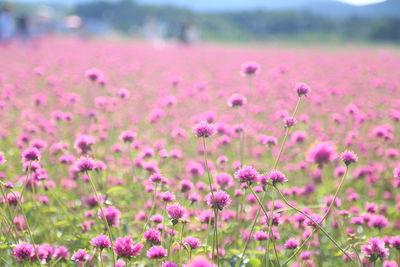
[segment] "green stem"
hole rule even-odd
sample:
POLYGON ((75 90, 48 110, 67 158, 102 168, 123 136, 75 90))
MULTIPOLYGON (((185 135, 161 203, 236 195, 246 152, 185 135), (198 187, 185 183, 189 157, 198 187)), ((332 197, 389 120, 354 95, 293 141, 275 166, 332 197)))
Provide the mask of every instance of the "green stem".
POLYGON ((214 228, 215 234, 215 243, 216 249, 217 265, 218 267, 220 266, 219 257, 219 253, 218 236, 218 210, 215 206, 214 211, 215 217, 215 221, 214 225, 215 224, 214 228))
POLYGON ((106 227, 108 235, 110 239, 111 246, 111 250, 113 261, 113 265, 114 267, 116 262, 115 255, 113 249, 114 247, 113 242, 113 238, 109 224, 106 217, 104 213, 103 206, 98 195, 97 191, 91 178, 88 173, 87 171, 86 174, 88 176, 90 184, 94 193, 99 206, 101 212, 102 218, 106 227))
MULTIPOLYGON (((341 181, 335 193, 334 197, 329 206, 328 209, 322 218, 320 223, 318 224, 322 224, 330 212, 333 207, 334 204, 337 197, 338 193, 340 190, 347 175, 348 171, 348 167, 346 165, 346 169, 341 179, 341 181)), ((302 244, 296 252, 285 262, 283 266, 284 266, 292 260, 300 251, 303 247, 304 245, 311 237, 316 231, 316 229, 314 229, 312 233, 310 235, 302 244)), ((346 254, 349 258, 350 259, 351 259, 347 254, 346 254)), ((278 191, 280 192, 279 189, 278 191)), ((319 227, 321 228, 320 225, 319 227)))
MULTIPOLYGON (((207 154, 206 146, 206 142, 205 138, 202 138, 203 144, 204 155, 204 159, 206 167, 208 178, 209 183, 209 187, 212 198, 212 202, 214 205, 215 201, 214 194, 212 188, 212 180, 210 170, 208 165, 207 154)), ((214 258, 215 240, 215 238, 214 239, 213 237, 212 252, 212 259, 214 258)), ((214 224, 216 222, 217 218, 215 218, 214 220, 214 224)), ((215 229, 214 231, 214 237, 215 237, 215 229)), ((218 260, 218 257, 217 258, 218 260)))
POLYGON ((317 232, 315 228, 312 233, 308 236, 306 240, 303 241, 303 242, 297 250, 282 264, 282 267, 286 266, 294 257, 296 257, 301 250, 305 245, 311 238, 313 233, 317 232))
POLYGON ((337 243, 326 231, 319 223, 314 220, 307 214, 295 207, 288 202, 286 198, 276 186, 274 186, 275 189, 281 196, 286 205, 287 205, 292 208, 296 211, 304 216, 314 223, 317 228, 321 230, 330 241, 344 254, 351 260, 353 264, 355 264, 354 262, 345 250, 340 247, 337 243))
POLYGON ((102 267, 104 266, 102 254, 102 250, 100 250, 99 253, 100 260, 101 266, 102 267))
POLYGON ((38 254, 35 241, 34 240, 29 224, 29 223, 26 216, 22 206, 17 196, 13 193, 17 200, 17 204, 19 208, 20 209, 25 221, 27 227, 28 233, 30 237, 34 250, 36 258, 37 259, 40 266, 42 266, 41 261, 38 254))

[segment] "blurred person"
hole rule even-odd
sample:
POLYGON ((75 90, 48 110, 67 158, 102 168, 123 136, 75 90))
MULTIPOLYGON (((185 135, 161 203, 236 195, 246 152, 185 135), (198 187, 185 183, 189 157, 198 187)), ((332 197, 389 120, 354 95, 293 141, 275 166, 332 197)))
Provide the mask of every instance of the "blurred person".
POLYGON ((22 43, 26 43, 29 39, 30 35, 29 28, 29 19, 27 15, 26 14, 22 14, 17 18, 16 23, 16 37, 19 38, 22 43))
POLYGON ((12 10, 10 4, 5 4, 1 7, 0 16, 0 43, 4 43, 5 44, 10 43, 12 39, 14 34, 14 23, 12 14, 12 10))
POLYGON ((163 47, 165 43, 164 38, 165 28, 163 24, 159 22, 159 21, 155 16, 151 15, 148 15, 145 21, 143 32, 144 30, 144 35, 147 41, 148 41, 152 44, 157 48, 159 48, 163 47))
POLYGON ((182 21, 181 23, 180 21, 178 32, 178 41, 183 44, 188 45, 188 44, 192 44, 198 41, 198 38, 199 36, 197 28, 194 23, 187 21, 182 21))

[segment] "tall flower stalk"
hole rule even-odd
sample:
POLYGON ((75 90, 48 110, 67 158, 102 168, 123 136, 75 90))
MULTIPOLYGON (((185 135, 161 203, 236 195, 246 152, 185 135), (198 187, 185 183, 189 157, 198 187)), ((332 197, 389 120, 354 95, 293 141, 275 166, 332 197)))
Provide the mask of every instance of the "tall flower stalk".
MULTIPOLYGON (((95 195, 95 197, 100 209, 102 219, 106 228, 108 236, 110 240, 111 244, 111 248, 113 248, 114 247, 113 242, 113 238, 110 226, 104 212, 104 208, 98 193, 92 179, 89 174, 89 171, 94 171, 97 167, 97 165, 95 161, 89 158, 85 157, 81 157, 77 162, 75 168, 76 166, 77 171, 84 173, 88 178, 91 187, 93 192, 95 195)), ((115 255, 113 249, 111 253, 112 253, 113 264, 115 267, 116 260, 115 255)))
MULTIPOLYGON (((264 188, 264 192, 261 201, 259 202, 259 206, 260 206, 256 213, 256 215, 253 221, 251 228, 250 234, 245 243, 241 256, 240 260, 238 261, 240 266, 243 261, 247 248, 256 224, 258 220, 260 213, 263 208, 263 204, 265 200, 268 190, 269 185, 267 184, 264 188)), ((284 136, 277 156, 274 162, 272 169, 276 169, 277 168, 284 150, 289 133, 292 127, 286 127, 284 136)), ((304 93, 300 93, 297 89, 297 85, 296 84, 296 89, 298 96, 298 98, 293 112, 291 118, 295 118, 297 113, 303 96, 307 95, 310 91, 308 87, 308 91, 304 93)), ((265 216, 267 216, 267 220, 270 221, 268 215, 265 216)), ((270 234, 269 232, 268 237, 270 234)))
MULTIPOLYGON (((208 121, 204 121, 194 126, 193 133, 198 137, 202 138, 204 161, 204 163, 206 168, 209 186, 210 194, 211 194, 212 202, 215 203, 215 199, 213 190, 212 185, 213 187, 213 181, 209 167, 208 162, 207 153, 206 138, 207 138, 215 134, 215 126, 207 122, 208 121)), ((217 263, 219 267, 219 263, 218 240, 218 236, 217 221, 218 211, 216 205, 211 209, 213 209, 215 218, 214 219, 214 227, 212 247, 212 258, 214 258, 214 252, 216 246, 216 251, 217 263)))

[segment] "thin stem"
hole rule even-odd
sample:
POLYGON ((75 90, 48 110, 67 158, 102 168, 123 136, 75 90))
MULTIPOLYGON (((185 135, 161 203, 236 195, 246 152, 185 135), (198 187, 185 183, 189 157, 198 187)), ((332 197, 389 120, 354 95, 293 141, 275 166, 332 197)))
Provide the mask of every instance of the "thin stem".
MULTIPOLYGON (((206 167, 208 178, 209 183, 209 187, 212 198, 212 203, 215 203, 214 192, 213 194, 212 183, 213 185, 210 170, 208 165, 207 154, 206 146, 206 142, 205 138, 202 138, 203 144, 203 149, 204 159, 206 167)), ((216 233, 215 232, 217 230, 214 230, 214 236, 213 240, 212 249, 212 259, 214 258, 214 254, 216 233)), ((217 253, 217 260, 218 258, 218 251, 217 253)), ((215 223, 217 219, 215 217, 215 223)), ((215 214, 215 211, 214 212, 215 214)))
POLYGON ((170 254, 170 251, 172 243, 172 238, 174 233, 174 229, 175 225, 173 223, 172 230, 172 231, 169 238, 168 252, 168 256, 169 260, 171 256, 170 254))
POLYGON ((219 259, 219 253, 218 236, 218 211, 216 207, 214 208, 215 220, 215 224, 214 228, 215 234, 215 240, 216 252, 217 262, 217 266, 220 266, 219 259))
POLYGON ((286 266, 294 257, 296 257, 301 250, 305 245, 311 238, 313 233, 317 231, 316 230, 315 228, 312 233, 308 236, 306 240, 303 241, 303 242, 297 250, 282 264, 282 267, 286 266))
POLYGON ((87 171, 86 174, 88 176, 90 184, 94 193, 99 206, 101 212, 102 218, 106 227, 108 235, 110 239, 111 247, 112 248, 111 251, 113 259, 113 265, 115 266, 116 261, 113 249, 114 247, 113 242, 113 238, 109 224, 106 217, 104 213, 103 206, 98 195, 97 191, 91 178, 88 173, 87 171))
POLYGON ((36 258, 38 261, 40 266, 42 266, 41 261, 38 254, 35 241, 34 240, 29 224, 29 223, 26 216, 22 206, 21 203, 18 198, 15 194, 14 191, 13 193, 17 200, 17 204, 20 209, 25 221, 27 227, 28 233, 30 237, 34 250, 36 258))
POLYGON ((100 260, 101 266, 102 267, 104 266, 102 254, 102 250, 100 250, 99 253, 100 260))
MULTIPOLYGON (((322 218, 320 223, 318 224, 322 224, 322 223, 326 218, 330 212, 334 204, 337 197, 338 193, 340 190, 347 175, 348 171, 348 167, 346 165, 346 169, 341 179, 341 181, 336 191, 333 199, 330 204, 328 209, 322 218)), ((316 231, 316 229, 314 229, 312 233, 310 235, 303 243, 295 253, 285 262, 283 266, 284 266, 291 261, 290 260, 298 254, 304 245, 311 237, 316 231)), ((345 255, 347 256, 351 259, 347 254, 345 255)))
POLYGON ((264 208, 262 204, 264 201, 266 196, 266 192, 264 192, 262 202, 255 193, 253 189, 252 189, 250 185, 249 187, 252 193, 255 197, 258 202, 260 207, 259 208, 257 211, 255 218, 253 222, 249 236, 247 239, 244 247, 240 258, 239 265, 237 266, 240 266, 243 261, 244 257, 246 251, 250 240, 251 240, 252 234, 254 230, 256 224, 258 220, 259 215, 262 209, 268 218, 268 215, 264 208))
POLYGON ((143 232, 145 231, 150 221, 150 218, 154 212, 154 210, 156 205, 155 201, 156 203, 157 187, 158 183, 157 182, 155 186, 154 193, 152 202, 152 206, 150 211, 149 216, 147 216, 146 224, 144 225, 143 232))
POLYGON ((314 220, 307 214, 295 207, 288 202, 286 198, 276 186, 274 186, 275 190, 279 191, 278 192, 281 196, 286 205, 290 206, 292 208, 303 215, 315 224, 316 227, 321 230, 332 243, 344 254, 351 260, 353 264, 355 264, 354 262, 345 250, 343 250, 331 236, 326 231, 321 225, 314 220))

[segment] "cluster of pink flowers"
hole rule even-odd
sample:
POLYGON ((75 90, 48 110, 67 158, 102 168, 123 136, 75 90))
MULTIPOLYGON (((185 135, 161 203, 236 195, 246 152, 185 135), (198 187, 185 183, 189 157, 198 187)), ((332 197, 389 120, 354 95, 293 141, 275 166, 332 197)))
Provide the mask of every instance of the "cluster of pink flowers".
POLYGON ((400 212, 400 158, 399 139, 400 107, 399 54, 366 48, 355 51, 317 49, 313 50, 275 48, 200 46, 180 48, 169 46, 157 51, 143 44, 51 38, 32 52, 12 45, 0 48, 0 117, 2 150, 0 154, 0 198, 2 230, 0 257, 4 265, 83 266, 126 266, 130 265, 171 267, 184 266, 194 267, 237 266, 371 266, 398 267, 400 212), (258 60, 243 63, 244 54, 258 60))

